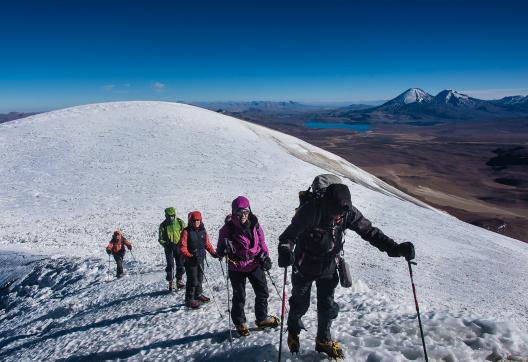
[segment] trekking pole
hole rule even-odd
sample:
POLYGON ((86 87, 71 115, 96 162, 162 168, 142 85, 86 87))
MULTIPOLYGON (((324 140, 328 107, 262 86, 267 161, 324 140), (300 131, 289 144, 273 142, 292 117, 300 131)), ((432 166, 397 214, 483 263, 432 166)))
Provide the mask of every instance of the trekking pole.
MULTIPOLYGON (((230 341, 230 346, 232 349, 232 334, 231 325, 230 306, 230 302, 229 283, 228 274, 224 273, 223 263, 219 260, 221 267, 222 272, 224 277, 226 281, 227 296, 228 310, 227 308, 228 318, 228 326, 230 341)), ((228 267, 228 258, 226 254, 226 271, 228 267)))
MULTIPOLYGON (((277 286, 272 277, 269 271, 270 270, 266 270, 266 272, 277 294, 281 300, 282 302, 282 297, 277 286)), ((289 313, 288 308, 289 307, 285 306, 287 312, 289 313)))
POLYGON ((419 307, 417 298, 415 284, 414 284, 412 268, 411 264, 417 265, 417 263, 416 262, 412 262, 408 260, 408 265, 410 276, 412 287, 414 298, 415 305, 417 313, 418 318, 421 337, 424 352, 425 360, 427 362, 428 362, 428 358, 426 348, 423 331, 419 307))
MULTIPOLYGON (((129 250, 133 259, 136 264, 138 264, 137 260, 134 255, 131 249, 129 250)), ((143 273, 142 272, 142 270, 140 267, 138 273, 139 274, 143 273)))
POLYGON ((213 300, 213 301, 217 308, 221 317, 223 317, 223 315, 220 308, 219 307, 214 296, 213 290, 210 285, 206 276, 200 263, 198 261, 198 265, 206 282, 208 288, 211 292, 211 296, 213 300))
POLYGON ((133 250, 129 250, 134 261, 135 262, 137 263, 137 261, 132 251, 133 250))
POLYGON ((108 254, 108 264, 109 264, 107 276, 108 276, 107 280, 110 281, 110 267, 111 269, 110 260, 110 254, 108 254))
POLYGON ((220 259, 218 260, 221 266, 221 268, 222 274, 224 279, 226 279, 226 277, 223 266, 222 262, 220 259))
POLYGON ((285 307, 286 290, 287 272, 288 267, 285 267, 284 270, 283 288, 282 297, 281 318, 280 339, 279 345, 278 360, 280 362, 281 360, 282 347, 283 327, 284 323, 285 307))

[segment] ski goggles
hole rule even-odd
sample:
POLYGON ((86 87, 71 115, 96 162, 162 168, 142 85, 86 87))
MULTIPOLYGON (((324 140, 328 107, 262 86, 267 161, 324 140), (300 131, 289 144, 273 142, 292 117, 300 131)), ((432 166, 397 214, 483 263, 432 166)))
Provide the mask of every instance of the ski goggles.
POLYGON ((243 216, 241 215, 248 216, 250 214, 250 210, 248 209, 240 209, 236 211, 236 215, 239 216, 243 216))

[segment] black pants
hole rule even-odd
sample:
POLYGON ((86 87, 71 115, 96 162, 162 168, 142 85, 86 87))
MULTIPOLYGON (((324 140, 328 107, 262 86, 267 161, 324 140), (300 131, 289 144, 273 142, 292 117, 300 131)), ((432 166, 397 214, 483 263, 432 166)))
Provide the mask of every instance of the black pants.
POLYGON ((176 265, 176 280, 182 279, 185 272, 184 266, 183 257, 180 252, 179 245, 168 242, 164 246, 165 253, 167 265, 165 269, 166 273, 166 281, 173 281, 174 270, 176 265))
POLYGON ((334 292, 339 282, 337 268, 333 267, 334 273, 331 272, 332 267, 326 268, 327 272, 318 277, 306 277, 294 267, 291 278, 292 282, 292 294, 289 300, 290 309, 288 317, 288 330, 295 334, 299 334, 302 327, 301 317, 307 312, 310 305, 310 294, 313 281, 315 281, 317 289, 317 306, 318 326, 317 337, 322 341, 331 341, 331 335, 330 330, 333 319, 337 318, 339 312, 339 308, 338 304, 334 302, 334 292))
POLYGON ((123 261, 125 253, 124 251, 117 253, 113 253, 114 260, 116 261, 117 267, 117 272, 116 276, 118 277, 123 275, 124 274, 123 267, 123 261))
POLYGON ((199 264, 196 262, 185 262, 185 269, 187 277, 186 280, 186 288, 185 301, 187 302, 195 299, 203 293, 203 289, 202 285, 203 279, 203 272, 204 263, 202 259, 199 264))
POLYGON ((246 294, 245 288, 246 284, 246 279, 248 279, 255 293, 255 315, 257 321, 265 320, 268 316, 268 298, 269 296, 265 274, 260 265, 254 271, 248 272, 241 272, 229 271, 229 276, 233 291, 231 315, 233 321, 236 326, 246 322, 246 318, 244 309, 246 294))

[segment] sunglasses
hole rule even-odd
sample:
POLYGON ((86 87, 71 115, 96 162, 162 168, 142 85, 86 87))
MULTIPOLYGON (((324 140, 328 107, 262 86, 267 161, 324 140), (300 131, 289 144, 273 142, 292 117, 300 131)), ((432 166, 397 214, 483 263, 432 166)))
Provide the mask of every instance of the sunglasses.
POLYGON ((250 212, 248 211, 250 210, 240 210, 236 212, 237 217, 238 216, 243 216, 241 215, 248 216, 250 212))

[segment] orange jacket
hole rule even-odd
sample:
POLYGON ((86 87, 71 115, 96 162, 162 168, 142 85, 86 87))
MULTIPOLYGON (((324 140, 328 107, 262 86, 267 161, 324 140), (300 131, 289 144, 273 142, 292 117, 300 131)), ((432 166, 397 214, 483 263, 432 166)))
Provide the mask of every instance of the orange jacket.
POLYGON ((126 246, 130 251, 132 248, 132 246, 130 242, 125 238, 124 237, 120 231, 115 231, 112 238, 108 245, 107 244, 106 250, 110 251, 115 254, 117 254, 121 252, 121 251, 125 252, 124 246, 126 245, 126 246))

